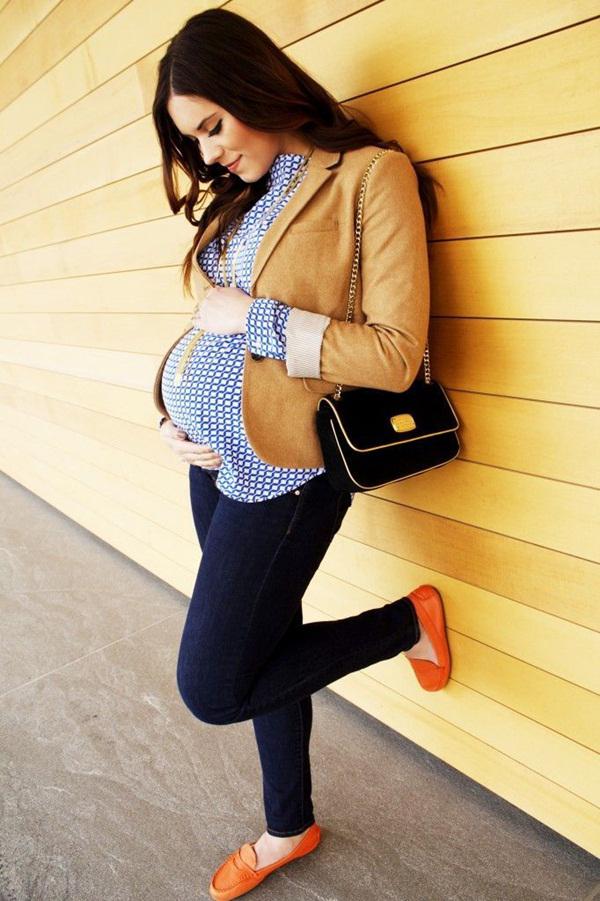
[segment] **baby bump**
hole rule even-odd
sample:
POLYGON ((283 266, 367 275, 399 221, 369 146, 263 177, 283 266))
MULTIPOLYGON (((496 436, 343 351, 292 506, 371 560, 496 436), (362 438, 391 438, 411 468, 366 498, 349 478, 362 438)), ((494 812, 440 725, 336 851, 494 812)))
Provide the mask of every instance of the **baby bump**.
POLYGON ((197 342, 188 358, 179 384, 174 384, 178 365, 188 345, 198 335, 198 330, 194 329, 183 337, 171 352, 165 364, 162 377, 162 390, 164 403, 169 416, 178 427, 184 429, 192 441, 209 443, 226 430, 240 402, 241 380, 244 356, 245 336, 241 334, 229 335, 205 332, 197 342))

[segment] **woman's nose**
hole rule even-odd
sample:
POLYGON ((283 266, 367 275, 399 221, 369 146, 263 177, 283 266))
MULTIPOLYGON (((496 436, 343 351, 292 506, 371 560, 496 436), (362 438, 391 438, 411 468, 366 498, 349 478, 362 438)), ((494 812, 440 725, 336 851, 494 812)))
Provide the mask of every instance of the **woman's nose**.
POLYGON ((211 152, 210 148, 206 151, 203 150, 201 145, 199 141, 200 151, 203 159, 207 165, 212 165, 217 162, 222 156, 222 148, 213 148, 211 152))

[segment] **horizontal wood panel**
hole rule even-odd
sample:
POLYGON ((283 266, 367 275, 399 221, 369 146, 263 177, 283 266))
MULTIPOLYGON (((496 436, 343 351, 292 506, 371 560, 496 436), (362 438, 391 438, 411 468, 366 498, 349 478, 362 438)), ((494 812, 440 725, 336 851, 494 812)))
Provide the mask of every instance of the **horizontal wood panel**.
MULTIPOLYGON (((441 98, 435 113, 445 134, 452 125, 452 118, 445 115, 456 104, 472 103, 476 115, 466 123, 453 123, 456 136, 468 137, 499 122, 495 110, 497 105, 506 102, 502 92, 489 105, 485 90, 490 88, 484 75, 488 69, 495 73, 503 66, 505 82, 517 75, 509 69, 516 64, 523 67, 526 84, 510 81, 510 92, 522 96, 557 76, 546 70, 548 53, 557 53, 557 45, 542 44, 554 36, 547 33, 574 25, 598 14, 598 7, 594 0, 563 2, 559 0, 529 0, 526 4, 498 3, 493 0, 446 2, 427 0, 418 4, 399 4, 391 1, 373 4, 358 15, 336 22, 332 28, 320 30, 285 48, 294 60, 309 71, 337 97, 352 98, 349 102, 358 109, 363 105, 359 94, 373 92, 392 84, 406 91, 406 113, 403 118, 402 133, 408 135, 415 122, 422 130, 435 125, 431 111, 435 98, 424 94, 422 103, 416 111, 409 104, 412 90, 428 92, 428 84, 444 85, 447 75, 468 83, 470 72, 479 73, 474 92, 467 90, 441 98), (530 72, 528 52, 538 57, 537 68, 530 72), (482 112, 494 107, 494 116, 481 116, 482 112), (510 57, 511 53, 520 51, 523 46, 524 56, 510 57)), ((275 26, 279 36, 288 23, 274 20, 272 3, 268 0, 244 0, 238 5, 242 16, 260 9, 259 25, 269 30, 275 26)), ((532 120, 530 135, 541 119, 532 120)), ((565 97, 559 83, 557 97, 565 97)), ((501 124, 510 129, 512 119, 501 124)), ((237 9, 235 0, 228 8, 237 9)), ((584 77, 590 78, 589 68, 584 77)))
POLYGON ((460 431, 461 459, 587 486, 600 488, 600 468, 596 457, 600 439, 600 411, 595 409, 460 391, 448 390, 447 394, 462 425, 460 431))
MULTIPOLYGON (((32 246, 44 244, 42 231, 38 231, 31 217, 33 213, 99 189, 125 178, 139 175, 152 167, 156 168, 156 194, 162 196, 164 216, 170 212, 158 175, 159 151, 149 116, 145 116, 64 158, 0 190, 0 215, 3 223, 25 217, 27 222, 17 224, 18 234, 30 234, 32 246)), ((104 195, 99 193, 77 202, 83 208, 84 223, 94 199, 97 203, 104 195)), ((119 221, 107 210, 102 221, 114 224, 119 221)), ((1 232, 3 242, 11 242, 9 229, 1 232)), ((55 214, 50 211, 47 216, 57 215, 60 224, 61 211, 55 214)), ((100 209, 93 214, 97 219, 103 215, 100 209)))
MULTIPOLYGON (((111 3, 114 12, 99 27, 92 29, 89 20, 72 11, 78 7, 76 2, 63 0, 61 15, 51 16, 44 24, 44 58, 47 69, 42 77, 32 78, 39 67, 37 48, 31 38, 18 48, 16 59, 12 64, 20 69, 23 89, 17 98, 0 112, 0 147, 11 145, 66 109, 161 45, 163 54, 166 47, 165 36, 176 32, 190 16, 212 6, 222 5, 196 0, 180 0, 175 4, 157 4, 149 0, 111 3), (78 28, 82 39, 67 54, 68 46, 60 43, 62 21, 64 15, 73 17, 71 30, 78 28), (45 38, 52 31, 52 40, 48 45, 45 38)), ((0 67, 0 80, 5 76, 0 67)), ((98 10, 92 12, 97 18, 98 10)))
MULTIPOLYGON (((310 2, 285 5, 285 14, 281 13, 282 7, 274 7, 272 0, 232 0, 226 4, 228 9, 246 17, 269 34, 273 40, 289 54, 293 57, 293 44, 302 44, 313 36, 313 32, 319 33, 323 30, 338 29, 345 19, 353 14, 359 14, 361 19, 368 12, 373 0, 322 0, 318 3, 310 2), (365 13, 360 13, 363 8, 365 13)), ((337 48, 338 56, 341 48, 337 48)))
MULTIPOLYGON (((342 524, 341 535, 354 542, 353 546, 340 544, 341 554, 351 553, 351 579, 369 590, 382 593, 377 570, 361 569, 373 562, 362 555, 362 546, 370 547, 415 563, 430 571, 482 589, 491 594, 499 595, 571 623, 598 631, 600 624, 600 610, 596 600, 600 593, 600 565, 440 515, 369 494, 357 494, 350 512, 342 524)), ((470 634, 493 646, 489 635, 477 633, 477 626, 470 634)), ((477 620, 477 606, 471 609, 473 620, 477 620)), ((340 578, 344 572, 340 556, 340 578)))
POLYGON ((471 240, 451 239, 431 242, 429 247, 432 316, 498 317, 516 319, 540 319, 598 320, 597 286, 600 281, 600 230, 595 230, 500 236, 471 240))
POLYGON ((139 81, 137 68, 133 66, 103 84, 8 148, 0 156, 0 187, 8 186, 41 169, 117 130, 121 129, 148 112, 139 81))
POLYGON ((435 239, 549 232, 599 227, 600 177, 600 128, 591 131, 490 150, 427 164, 428 171, 443 184, 444 192, 440 197, 439 216, 433 230, 435 239), (473 202, 473 198, 481 198, 482 202, 473 202), (577 166, 572 165, 576 156, 577 166))
MULTIPOLYGON (((28 36, 51 11, 59 4, 61 0, 3 0, 0 4, 0 59, 2 63, 26 40, 28 36)), ((0 66, 0 82, 2 79, 2 70, 0 66)), ((4 105, 0 101, 0 106, 4 105)))
POLYGON ((81 379, 102 382, 116 386, 137 389, 145 392, 145 397, 141 398, 156 415, 151 392, 153 382, 159 363, 159 358, 145 354, 89 348, 73 347, 67 345, 59 346, 52 344, 10 341, 0 338, 0 360, 11 363, 33 365, 40 371, 58 372, 81 379))
POLYGON ((432 321, 430 329, 430 344, 432 376, 450 388, 579 405, 598 406, 600 369, 594 365, 600 344, 600 323, 513 321, 509 320, 447 319, 440 317, 432 321))
POLYGON ((597 538, 600 519, 600 498, 596 490, 535 477, 479 464, 468 463, 457 459, 445 466, 377 489, 374 493, 378 496, 476 526, 597 562, 600 556, 597 538))
MULTIPOLYGON (((20 30, 20 43, 0 66, 0 108, 6 106, 46 73, 52 67, 126 4, 128 0, 104 0, 100 3, 82 3, 77 0, 63 0, 59 3, 35 0, 35 9, 27 15, 27 9, 32 7, 32 0, 18 0, 13 11, 14 31, 20 30)), ((3 13, 2 19, 9 15, 11 11, 9 6, 3 13)))
MULTIPOLYGON (((87 378, 66 372, 2 362, 0 366, 0 390, 3 401, 38 415, 48 408, 53 410, 56 403, 56 421, 72 416, 75 411, 78 417, 87 411, 91 414, 101 413, 119 422, 126 423, 134 427, 141 426, 155 430, 158 417, 148 388, 144 390, 87 378)), ((106 427, 102 420, 96 424, 96 429, 106 427)))
POLYGON ((113 273, 36 281, 0 286, 0 314, 21 313, 37 314, 46 313, 100 313, 120 314, 128 312, 137 314, 160 313, 190 315, 194 304, 183 297, 181 277, 181 264, 145 269, 137 269, 113 273))
MULTIPOLYGON (((367 114, 378 132, 388 136, 401 131, 400 143, 420 159, 433 159, 482 150, 496 146, 528 142, 598 127, 598 93, 600 89, 600 68, 595 63, 600 52, 600 18, 495 52, 467 60, 461 65, 436 71, 374 92, 372 86, 366 96, 352 99, 353 107, 367 114), (403 125, 394 127, 396 121, 403 125)), ((347 46, 366 46, 364 37, 357 35, 355 41, 347 46)), ((328 58, 336 59, 336 55, 332 45, 328 58)), ((384 4, 379 7, 382 16, 389 6, 384 4)), ((422 9, 415 7, 414 14, 422 17, 422 9)), ((488 36, 497 36, 493 27, 488 36)), ((514 13, 514 6, 505 8, 514 13)))
MULTIPOLYGON (((120 73, 151 51, 162 45, 162 53, 166 48, 166 37, 176 32, 189 17, 207 8, 227 4, 206 2, 206 0, 177 0, 177 3, 158 4, 150 0, 136 0, 132 2, 112 3, 114 11, 99 27, 93 28, 83 20, 81 24, 81 40, 65 58, 65 50, 60 52, 61 23, 59 17, 52 17, 47 24, 53 38, 47 45, 46 53, 57 50, 46 74, 21 93, 17 102, 24 105, 31 117, 31 127, 39 127, 50 115, 54 116, 82 96, 120 73), (68 84, 71 77, 75 86, 68 84), (42 91, 36 90, 42 82, 42 91)), ((35 68, 36 47, 28 41, 23 48, 18 63, 24 70, 35 68)), ((11 136, 11 144, 19 135, 19 122, 16 116, 5 124, 11 136)), ((78 15, 67 7, 77 8, 76 3, 64 4, 70 15, 78 15)))
MULTIPOLYGON (((37 211, 34 226, 29 215, 0 226, 0 244, 3 255, 31 249, 42 248, 88 235, 145 222, 152 219, 169 219, 172 215, 168 209, 163 189, 158 180, 158 168, 154 167, 124 179, 112 181, 106 185, 37 211)), ((195 230, 190 224, 189 229, 191 239, 195 230)))
POLYGON ((0 258, 0 284, 7 284, 52 278, 58 278, 141 269, 170 265, 176 260, 181 262, 191 243, 194 231, 181 213, 166 219, 151 221, 73 240, 23 253, 0 258))

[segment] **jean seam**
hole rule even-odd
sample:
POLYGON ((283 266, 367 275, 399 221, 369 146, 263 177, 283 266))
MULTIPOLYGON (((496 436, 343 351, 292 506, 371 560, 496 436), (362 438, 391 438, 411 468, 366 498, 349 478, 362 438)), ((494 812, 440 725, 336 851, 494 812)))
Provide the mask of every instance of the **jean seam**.
POLYGON ((302 509, 307 490, 307 486, 313 481, 309 480, 300 486, 297 502, 296 504, 285 534, 284 539, 287 539, 290 535, 297 519, 300 511, 302 509))
MULTIPOLYGON (((296 729, 296 738, 299 739, 297 746, 297 754, 299 751, 300 757, 300 823, 304 822, 304 756, 303 752, 304 742, 304 734, 302 714, 302 706, 300 700, 295 703, 299 719, 299 728, 296 729)), ((280 832, 275 829, 271 830, 271 834, 280 836, 295 835, 305 830, 307 826, 300 826, 295 829, 280 832)))
MULTIPOLYGON (((333 527, 333 530, 329 538, 329 544, 330 546, 338 531, 341 526, 340 515, 340 505, 344 495, 341 491, 336 504, 336 509, 333 527)), ((349 509, 349 505, 347 506, 345 513, 349 509)))
MULTIPOLYGON (((287 542, 288 530, 282 537, 275 550, 258 589, 257 590, 254 597, 251 611, 248 618, 248 630, 250 629, 255 615, 257 605, 265 586, 277 559, 282 549, 287 542)), ((237 688, 238 682, 243 672, 240 665, 237 671, 232 684, 233 697, 238 698, 237 688)), ((300 495, 292 513, 292 521, 294 520, 302 495, 300 495)))
MULTIPOLYGON (((305 818, 304 801, 304 758, 303 754, 304 740, 304 735, 302 706, 300 701, 295 703, 297 713, 299 720, 295 733, 297 738, 297 746, 296 750, 297 756, 300 762, 300 821, 304 822, 305 818)), ((282 836, 293 835, 305 830, 306 826, 283 832, 266 828, 272 834, 282 836)))
MULTIPOLYGON (((253 600, 252 609, 248 621, 248 629, 251 625, 255 614, 257 604, 269 576, 277 558, 283 547, 286 544, 291 532, 292 526, 298 517, 298 513, 306 496, 305 488, 311 484, 312 480, 309 480, 300 487, 300 493, 289 524, 273 555, 262 581, 253 600)), ((338 521, 340 503, 344 492, 340 492, 336 504, 336 511, 334 519, 334 530, 329 539, 328 543, 330 546, 336 533, 336 528, 338 521)), ((234 697, 238 698, 237 685, 242 672, 240 667, 233 680, 233 686, 232 688, 234 697)))
POLYGON ((300 773, 300 805, 301 815, 300 819, 304 822, 304 752, 304 721, 301 701, 296 702, 300 720, 300 741, 299 745, 300 773))

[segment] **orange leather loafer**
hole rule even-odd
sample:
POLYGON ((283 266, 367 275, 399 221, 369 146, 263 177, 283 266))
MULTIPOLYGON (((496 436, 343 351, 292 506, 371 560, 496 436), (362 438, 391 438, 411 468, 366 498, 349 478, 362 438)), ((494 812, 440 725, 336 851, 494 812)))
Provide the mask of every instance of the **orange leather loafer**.
POLYGON ((255 870, 256 856, 253 843, 245 843, 235 851, 230 854, 213 875, 209 888, 210 896, 217 901, 229 901, 250 891, 262 882, 270 873, 295 859, 299 858, 313 851, 320 842, 321 836, 320 828, 317 824, 313 823, 296 847, 289 853, 271 864, 255 870))
POLYGON ((439 664, 429 660, 407 657, 422 688, 428 691, 436 691, 442 689, 449 680, 451 668, 451 659, 447 636, 443 604, 440 594, 434 586, 425 584, 411 591, 407 596, 414 604, 420 623, 420 628, 425 630, 436 652, 439 664))

